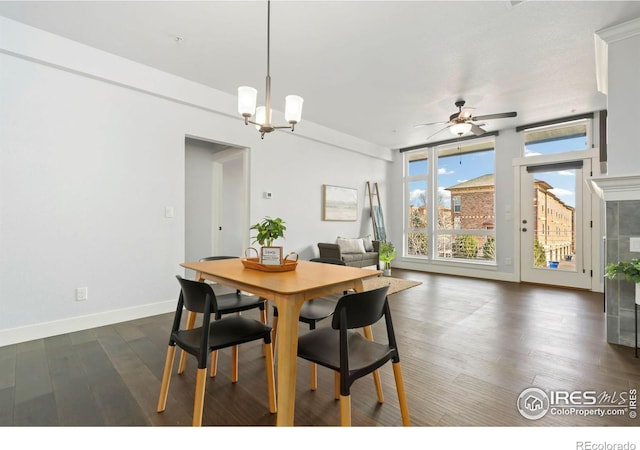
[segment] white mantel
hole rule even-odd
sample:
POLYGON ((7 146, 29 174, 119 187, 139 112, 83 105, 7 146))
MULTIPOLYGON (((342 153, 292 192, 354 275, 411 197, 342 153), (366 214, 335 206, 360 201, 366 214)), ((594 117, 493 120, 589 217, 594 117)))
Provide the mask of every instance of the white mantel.
POLYGON ((640 175, 627 175, 625 176, 607 176, 590 178, 588 185, 592 191, 605 201, 613 201, 640 200, 640 175))

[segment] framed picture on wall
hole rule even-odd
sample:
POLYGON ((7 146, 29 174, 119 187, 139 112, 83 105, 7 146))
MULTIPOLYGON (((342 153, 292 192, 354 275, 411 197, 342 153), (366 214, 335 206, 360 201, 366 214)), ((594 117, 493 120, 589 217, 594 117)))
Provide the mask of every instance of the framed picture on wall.
POLYGON ((328 185, 323 185, 323 220, 328 221, 357 221, 358 197, 358 193, 357 189, 328 185))

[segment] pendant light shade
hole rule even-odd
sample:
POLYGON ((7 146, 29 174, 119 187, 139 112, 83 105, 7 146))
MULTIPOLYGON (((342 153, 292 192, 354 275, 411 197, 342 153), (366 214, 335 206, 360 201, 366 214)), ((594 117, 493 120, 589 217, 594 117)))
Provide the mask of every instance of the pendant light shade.
POLYGON ((302 107, 304 101, 302 97, 295 95, 287 95, 285 98, 285 119, 288 123, 293 124, 297 124, 301 119, 302 107))
POLYGON ((266 110, 265 106, 260 106, 255 109, 255 126, 257 130, 260 130, 265 124, 266 126, 266 110))
POLYGON ((238 89, 238 111, 242 116, 249 117, 253 116, 256 112, 257 93, 257 89, 247 86, 240 86, 238 89))

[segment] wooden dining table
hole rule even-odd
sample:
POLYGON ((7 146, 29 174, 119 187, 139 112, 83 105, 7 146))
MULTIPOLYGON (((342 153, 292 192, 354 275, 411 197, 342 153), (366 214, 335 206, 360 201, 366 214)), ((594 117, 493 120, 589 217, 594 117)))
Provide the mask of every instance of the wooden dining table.
POLYGON ((208 280, 262 297, 275 303, 278 310, 277 349, 277 426, 294 426, 294 416, 299 318, 301 307, 305 301, 353 289, 358 292, 363 291, 363 279, 379 275, 382 271, 307 261, 298 261, 295 270, 280 272, 271 272, 245 267, 241 258, 199 262, 184 262, 181 266, 196 272, 195 279, 200 280, 208 280))

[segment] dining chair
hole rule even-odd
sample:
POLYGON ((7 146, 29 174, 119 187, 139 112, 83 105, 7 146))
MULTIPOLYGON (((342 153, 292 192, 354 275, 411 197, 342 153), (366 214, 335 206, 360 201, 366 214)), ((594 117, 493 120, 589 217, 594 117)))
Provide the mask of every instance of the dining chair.
MULTIPOLYGON (((266 299, 257 296, 242 294, 241 290, 236 290, 235 292, 217 295, 218 309, 215 315, 216 321, 224 315, 235 313, 239 315, 242 312, 254 309, 259 309, 262 323, 268 324, 266 304, 266 299)), ((232 373, 231 377, 233 382, 237 382, 239 373, 238 366, 238 347, 234 346, 231 351, 231 363, 232 373)), ((215 377, 217 372, 217 367, 218 355, 216 350, 211 355, 210 377, 215 377)), ((199 259, 200 262, 227 259, 235 259, 238 257, 232 256, 212 256, 199 259)), ((178 369, 179 374, 183 373, 186 361, 186 354, 183 350, 181 354, 178 369)), ((187 328, 194 325, 196 318, 196 314, 189 313, 187 319, 187 328)))
POLYGON ((216 296, 210 284, 186 279, 177 276, 181 289, 172 327, 165 362, 157 408, 158 413, 165 411, 176 346, 196 358, 198 362, 192 426, 202 426, 204 398, 207 377, 206 372, 209 353, 218 350, 262 339, 267 350, 265 359, 266 365, 269 411, 274 414, 276 411, 274 371, 271 344, 271 328, 259 321, 236 315, 231 315, 215 320, 210 319, 219 312, 216 296), (180 329, 183 310, 202 314, 202 324, 198 328, 180 329))
POLYGON ((341 297, 337 304, 333 315, 331 327, 323 327, 300 336, 298 344, 298 357, 331 369, 339 374, 341 426, 351 426, 351 408, 350 387, 356 380, 377 370, 391 360, 403 425, 410 426, 410 421, 400 364, 400 360, 387 297, 388 285, 373 290, 349 294, 341 297), (375 342, 366 338, 354 329, 368 327, 378 322, 384 316, 387 334, 387 343, 375 342))
MULTIPOLYGON (((299 321, 308 324, 310 330, 315 330, 318 322, 329 317, 333 314, 336 305, 336 301, 321 296, 320 298, 309 300, 302 305, 299 318, 299 321)), ((272 340, 273 348, 275 352, 278 318, 278 310, 274 304, 273 309, 272 340)), ((310 367, 310 376, 311 390, 317 390, 317 365, 311 362, 310 367)), ((309 261, 337 265, 346 265, 344 261, 328 258, 314 258, 309 261)))

